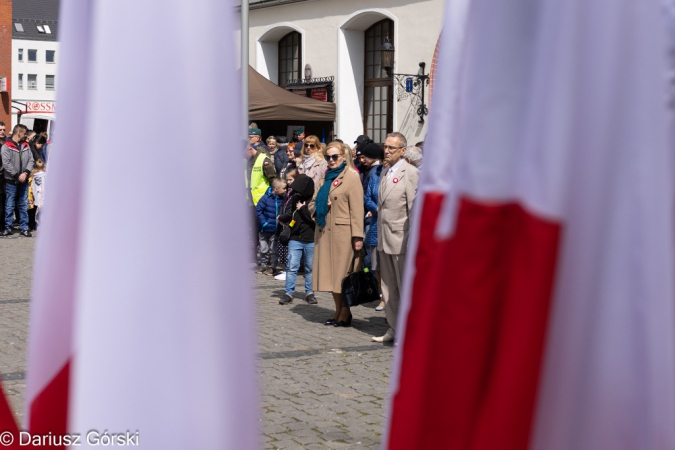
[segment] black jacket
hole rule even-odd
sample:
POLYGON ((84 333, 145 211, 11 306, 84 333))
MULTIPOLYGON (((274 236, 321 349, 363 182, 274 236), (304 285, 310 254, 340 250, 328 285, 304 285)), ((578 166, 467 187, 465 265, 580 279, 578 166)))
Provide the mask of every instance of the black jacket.
POLYGON ((293 219, 295 223, 291 230, 291 235, 290 240, 294 240, 304 242, 314 242, 315 223, 308 208, 308 205, 312 199, 314 192, 314 183, 312 179, 306 175, 300 174, 295 179, 290 187, 292 190, 291 196, 284 210, 279 219, 283 224, 289 224, 293 219), (296 211, 297 202, 305 202, 305 205, 296 211))

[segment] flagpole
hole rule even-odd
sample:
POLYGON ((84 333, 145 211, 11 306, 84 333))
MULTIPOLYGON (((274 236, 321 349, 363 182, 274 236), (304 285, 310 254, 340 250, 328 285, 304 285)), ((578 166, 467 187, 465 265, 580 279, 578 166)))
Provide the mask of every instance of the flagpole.
POLYGON ((249 0, 241 0, 241 66, 242 88, 242 112, 244 131, 244 140, 246 140, 248 135, 249 87, 248 67, 249 65, 249 0))

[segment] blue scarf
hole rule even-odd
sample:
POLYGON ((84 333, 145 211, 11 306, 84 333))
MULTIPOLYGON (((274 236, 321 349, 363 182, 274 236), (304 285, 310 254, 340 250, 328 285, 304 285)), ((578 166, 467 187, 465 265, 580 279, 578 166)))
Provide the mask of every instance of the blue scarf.
POLYGON ((328 212, 328 206, 329 194, 332 183, 345 168, 347 162, 343 162, 340 166, 334 169, 330 169, 326 172, 323 185, 321 186, 315 200, 315 208, 317 223, 320 227, 326 227, 326 216, 328 212))

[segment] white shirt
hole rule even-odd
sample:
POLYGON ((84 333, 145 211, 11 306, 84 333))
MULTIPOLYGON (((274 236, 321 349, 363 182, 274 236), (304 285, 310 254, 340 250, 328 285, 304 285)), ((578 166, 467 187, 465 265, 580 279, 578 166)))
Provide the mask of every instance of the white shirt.
POLYGON ((396 171, 400 166, 403 162, 404 160, 402 157, 398 162, 393 165, 390 169, 387 176, 387 181, 391 181, 396 171))

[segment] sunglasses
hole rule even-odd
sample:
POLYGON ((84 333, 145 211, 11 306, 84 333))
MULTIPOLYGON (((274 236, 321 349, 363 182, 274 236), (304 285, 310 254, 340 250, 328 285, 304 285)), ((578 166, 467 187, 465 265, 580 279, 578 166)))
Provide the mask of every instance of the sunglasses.
POLYGON ((318 147, 314 144, 309 144, 309 143, 305 145, 309 148, 316 148, 318 147))
POLYGON ((327 155, 325 156, 325 160, 328 162, 330 162, 331 158, 334 162, 337 162, 341 155, 337 154, 333 155, 327 155))

